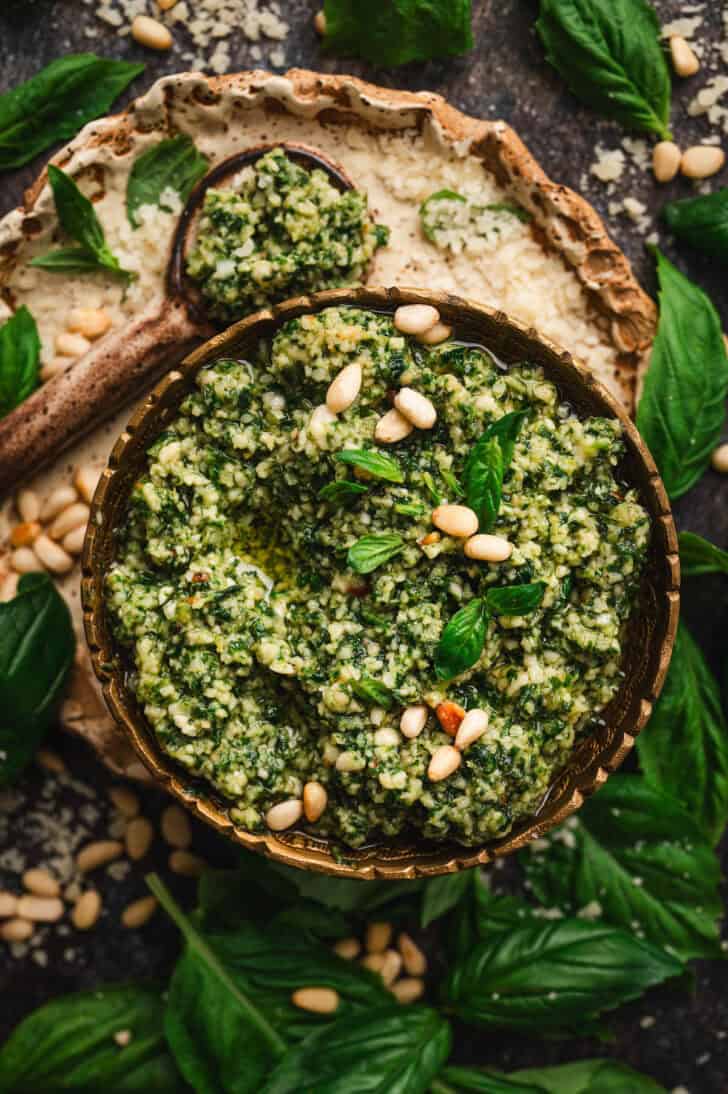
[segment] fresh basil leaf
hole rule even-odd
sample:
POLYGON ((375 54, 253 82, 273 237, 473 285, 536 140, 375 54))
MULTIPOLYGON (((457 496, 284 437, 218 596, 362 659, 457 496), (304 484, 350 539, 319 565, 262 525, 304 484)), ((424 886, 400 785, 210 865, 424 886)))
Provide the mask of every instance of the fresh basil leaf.
POLYGON ((674 235, 700 250, 723 259, 728 259, 728 187, 724 187, 716 192, 665 204, 661 214, 674 235))
POLYGON ((424 881, 420 880, 389 882, 385 881, 367 882, 331 877, 302 871, 275 863, 274 868, 279 875, 292 883, 302 897, 319 903, 325 907, 363 916, 386 906, 388 919, 396 919, 398 910, 405 907, 410 918, 424 886, 424 881))
POLYGON ((100 267, 96 256, 82 247, 64 247, 36 257, 31 260, 29 265, 54 272, 98 272, 100 267))
POLYGON ((387 4, 374 6, 366 0, 324 0, 326 27, 323 45, 327 52, 343 56, 360 57, 378 66, 391 67, 414 61, 461 54, 474 47, 471 24, 471 0, 430 0, 425 5, 419 0, 391 0, 387 4))
POLYGON ((728 356, 723 339, 721 321, 713 305, 701 289, 683 275, 656 249, 658 275, 660 283, 660 319, 636 419, 638 429, 655 459, 671 499, 677 499, 693 486, 707 468, 723 427, 728 379, 728 356))
POLYGON ((395 503, 393 507, 395 512, 399 514, 417 517, 423 516, 427 511, 423 505, 418 503, 395 503))
POLYGON ((349 681, 348 686, 357 697, 370 704, 388 709, 392 706, 394 699, 393 691, 384 684, 372 678, 366 676, 356 680, 349 681))
POLYGON ((455 873, 442 875, 426 881, 422 898, 420 917, 420 923, 423 928, 450 912, 463 899, 470 889, 471 883, 470 873, 466 870, 462 870, 455 873))
POLYGON ((426 200, 422 202, 419 211, 419 215, 423 233, 428 240, 435 243, 435 233, 430 218, 434 205, 441 201, 456 201, 462 203, 466 203, 467 199, 462 195, 449 189, 442 189, 430 195, 426 200))
POLYGON ((73 138, 84 124, 106 113, 116 98, 144 69, 144 65, 100 58, 92 54, 72 54, 52 62, 25 83, 0 95, 0 171, 21 167, 56 142, 73 138))
POLYGON ((37 387, 39 380, 39 365, 41 345, 35 321, 27 307, 21 306, 0 328, 0 417, 4 416, 17 406, 37 387))
POLYGON ((374 477, 398 484, 402 483, 404 478, 402 470, 398 463, 392 458, 374 450, 364 449, 346 449, 336 453, 335 459, 339 462, 360 468, 374 477))
POLYGON ((447 1058, 451 1044, 450 1027, 435 1010, 422 1007, 385 1006, 362 1015, 341 1019, 308 1037, 302 1044, 291 1050, 275 1069, 262 1089, 261 1094, 301 1094, 304 1090, 322 1094, 341 1094, 345 1091, 366 1091, 370 1094, 425 1094, 447 1058))
POLYGON ((162 1026, 163 1005, 161 991, 151 986, 133 985, 115 985, 59 997, 39 1008, 18 1025, 0 1049, 0 1090, 22 1091, 26 1094, 54 1094, 58 1091, 123 1092, 130 1094, 178 1094, 183 1088, 179 1074, 167 1049, 162 1026), (114 1034, 128 1030, 131 1036, 128 1044, 122 1047, 115 1042, 114 1034))
POLYGON ((591 1059, 551 1067, 531 1068, 510 1073, 509 1078, 514 1081, 532 1081, 538 1084, 538 1089, 548 1094, 667 1094, 664 1088, 647 1076, 618 1061, 610 1059, 591 1059))
POLYGON ((542 602, 546 586, 543 581, 528 584, 488 588, 485 599, 487 611, 495 615, 511 616, 515 617, 527 614, 535 610, 542 602))
POLYGON ((444 986, 444 1001, 462 1021, 486 1026, 537 1032, 583 1029, 598 1015, 640 995, 649 988, 683 972, 681 962, 655 946, 615 927, 594 924, 580 919, 565 919, 551 923, 520 926, 481 942, 457 961, 444 986))
POLYGON ((347 555, 347 565, 357 573, 367 574, 373 571, 401 552, 405 545, 401 535, 390 533, 370 534, 360 538, 350 548, 347 555))
POLYGON ((642 936, 686 960, 699 957, 717 957, 721 955, 718 921, 722 910, 719 863, 698 825, 678 802, 636 775, 614 776, 583 806, 575 823, 544 836, 545 852, 541 845, 520 857, 533 893, 545 907, 557 907, 570 915, 591 907, 598 920, 631 930, 637 922, 642 936))
POLYGON ((512 461, 515 445, 522 425, 528 414, 527 410, 508 413, 490 425, 475 444, 466 461, 463 471, 463 482, 468 506, 474 510, 479 518, 481 531, 488 531, 494 524, 500 507, 504 477, 512 461))
POLYGON ((477 868, 467 872, 470 876, 470 886, 456 907, 448 928, 447 948, 456 957, 466 958, 477 941, 490 939, 493 935, 536 921, 533 908, 519 897, 493 893, 485 882, 482 874, 477 868))
POLYGON ((680 624, 670 666, 663 690, 649 724, 637 738, 637 750, 641 766, 649 782, 679 800, 713 843, 720 839, 728 820, 728 730, 722 709, 719 688, 698 647, 685 626, 680 624))
POLYGON ((337 480, 327 484, 319 490, 318 497, 333 504, 340 504, 355 497, 367 492, 367 486, 362 484, 352 482, 348 480, 337 480))
POLYGON ((696 534, 688 532, 681 532, 679 536, 679 544, 681 571, 683 577, 699 576, 703 574, 728 573, 728 553, 696 534))
POLYGON ((474 598, 450 619, 443 630, 435 654, 435 667, 437 677, 442 680, 448 680, 459 675, 476 664, 483 650, 487 626, 487 614, 483 598, 474 598))
POLYGON ((165 190, 170 189, 177 191, 182 202, 186 201, 193 188, 206 174, 209 166, 207 158, 199 152, 189 135, 180 134, 174 137, 163 140, 139 155, 135 160, 128 178, 126 200, 127 214, 130 224, 135 228, 139 226, 138 211, 141 206, 150 205, 162 207, 162 196, 165 190))
POLYGON ((47 574, 29 574, 21 577, 16 596, 8 602, 0 603, 0 786, 9 784, 27 765, 53 721, 74 658, 75 640, 69 609, 47 574))
POLYGON ((479 1069, 455 1066, 445 1068, 438 1078, 437 1083, 432 1089, 434 1094, 461 1094, 461 1092, 475 1092, 475 1094, 544 1094, 545 1088, 528 1082, 526 1078, 520 1080, 501 1073, 479 1069))
POLYGON ((664 139, 670 139, 669 121, 671 97, 670 73, 660 40, 660 25, 653 7, 647 0, 541 0, 540 14, 536 27, 545 48, 547 60, 555 67, 575 96, 602 114, 632 129, 656 133, 664 139))

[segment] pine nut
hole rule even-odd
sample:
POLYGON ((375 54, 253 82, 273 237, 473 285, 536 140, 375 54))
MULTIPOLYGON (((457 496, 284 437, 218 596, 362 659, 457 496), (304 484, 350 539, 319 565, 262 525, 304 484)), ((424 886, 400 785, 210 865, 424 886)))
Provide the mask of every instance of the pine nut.
POLYGON ((728 473, 728 443, 719 446, 712 452, 711 462, 713 469, 720 473, 728 473))
POLYGON ((351 750, 346 750, 337 757, 335 764, 336 770, 343 773, 350 773, 362 770, 366 762, 358 753, 351 750))
POLYGON ((390 444, 395 443, 405 438, 412 432, 414 427, 410 421, 394 408, 385 413, 378 421, 375 428, 375 439, 382 444, 390 444))
POLYGON ((362 385, 362 369, 358 363, 351 363, 342 369, 329 386, 326 396, 326 404, 331 413, 336 414, 342 413, 352 405, 358 396, 362 385))
POLYGON ((513 552, 513 545, 503 537, 486 534, 478 534, 469 539, 464 546, 464 552, 467 557, 477 561, 500 562, 507 560, 513 552))
POLYGON ((401 1004, 408 1004, 417 1001, 424 993, 424 980, 413 977, 400 979, 390 987, 390 990, 401 1004))
POLYGON ((454 743, 456 748, 462 751, 477 740, 486 732, 489 722, 489 717, 486 711, 476 708, 467 712, 458 730, 454 743))
POLYGON ((321 404, 312 412, 308 427, 308 431, 315 444, 320 448, 325 448, 327 443, 327 434, 330 426, 337 420, 336 415, 331 412, 326 404, 321 404))
POLYGON ((299 821, 303 813, 303 805, 301 801, 296 799, 291 799, 286 801, 279 803, 268 810, 265 820, 268 826, 272 831, 282 831, 291 827, 299 821))
POLYGON ((690 147, 683 154, 680 167, 681 173, 687 177, 694 179, 701 179, 709 177, 721 170, 725 162, 725 152, 719 147, 704 145, 690 147))
POLYGON ((66 766, 61 757, 51 750, 46 748, 41 748, 36 752, 35 759, 39 766, 50 773, 60 775, 66 773, 66 766))
POLYGON ((87 524, 82 524, 66 534, 63 538, 62 543, 62 548, 75 557, 81 553, 85 539, 87 527, 87 524))
POLYGON ((54 574, 63 574, 68 572, 73 568, 74 560, 60 545, 55 543, 46 534, 41 534, 34 542, 33 550, 44 567, 54 574))
POLYGON ((431 532, 418 540, 418 545, 422 547, 430 546, 440 542, 441 536, 439 532, 431 532))
POLYGON ((400 720, 400 729, 403 735, 410 739, 416 738, 423 730, 426 724, 428 716, 428 707, 424 704, 418 704, 406 708, 402 714, 400 720))
POLYGON ((56 922, 64 915, 64 905, 61 899, 54 897, 45 897, 30 895, 23 895, 18 899, 17 912, 19 918, 37 922, 56 922))
POLYGON ((71 310, 67 323, 68 330, 80 334, 91 341, 98 339, 110 329, 112 321, 108 313, 102 308, 89 308, 79 307, 71 310))
POLYGON ((358 939, 352 937, 339 940, 334 944, 333 949, 338 956, 346 960, 353 960, 358 956, 361 950, 361 945, 358 939))
POLYGON ((41 508, 40 519, 43 524, 52 521, 61 511, 77 501, 77 494, 75 488, 70 485, 64 485, 53 490, 44 503, 41 508))
POLYGON ((64 510, 55 518, 48 531, 49 536, 55 540, 60 540, 69 532, 81 526, 86 526, 90 513, 88 505, 82 502, 75 502, 64 510))
POLYGON ((40 533, 41 529, 41 525, 37 522, 24 522, 15 525, 10 534, 10 540, 11 546, 16 547, 27 546, 31 545, 40 533))
POLYGON ((672 63, 675 73, 681 77, 689 77, 694 75, 700 70, 700 63, 696 55, 685 38, 679 35, 672 35, 669 41, 672 63))
POLYGON ((437 345, 447 340, 451 337, 453 328, 445 323, 437 322, 430 328, 417 337, 421 343, 428 345, 437 345))
POLYGON ((31 547, 22 547, 14 550, 10 557, 10 564, 17 573, 23 574, 41 571, 45 568, 31 547))
POLYGON ((30 523, 38 521, 41 509, 39 497, 35 492, 29 489, 23 489, 17 494, 15 504, 22 521, 30 523))
POLYGON ((58 376, 66 372, 74 362, 74 358, 61 356, 58 356, 43 365, 40 372, 40 379, 42 383, 46 383, 58 376))
POLYGON ((101 475, 100 469, 96 469, 85 464, 77 469, 73 481, 76 489, 83 500, 88 504, 91 502, 101 475))
POLYGON ((74 334, 64 330, 55 336, 55 348, 58 355, 65 357, 78 358, 84 355, 90 348, 91 344, 88 339, 79 334, 74 334))
POLYGON ((443 730, 450 736, 455 737, 458 729, 464 718, 466 713, 463 707, 449 700, 445 700, 436 707, 436 715, 443 730))
POLYGON ((322 38, 326 33, 326 17, 323 10, 319 10, 314 17, 314 29, 322 38))
POLYGON ((378 747, 398 747, 402 742, 401 734, 395 729, 391 727, 383 727, 374 732, 374 744, 378 747))
POLYGON ((0 891, 0 918, 10 918, 16 915, 18 899, 16 895, 6 891, 0 891))
POLYGON ((368 924, 365 936, 365 947, 368 953, 372 954, 377 953, 382 953, 388 948, 392 938, 393 932, 393 928, 391 923, 384 921, 375 921, 368 924))
POLYGON ((384 962, 384 952, 378 953, 367 954, 359 961, 360 966, 378 975, 380 974, 382 966, 384 962))
POLYGON ((413 335, 421 335, 440 321, 440 314, 436 308, 429 305, 416 304, 414 305, 404 305, 397 308, 394 314, 393 320, 395 328, 403 333, 413 335))
POLYGON ((18 582, 20 575, 16 572, 12 572, 5 575, 0 583, 0 603, 6 603, 13 599, 17 593, 18 582))
POLYGON ((661 141, 656 144, 653 151, 653 158, 652 163, 654 176, 659 183, 666 183, 672 181, 676 176, 680 168, 682 154, 677 144, 671 141, 661 141))
POLYGON ((409 976, 423 976, 427 970, 427 960, 424 954, 408 933, 403 932, 399 935, 398 942, 399 949, 402 956, 403 964, 405 970, 409 976))
POLYGON ((162 813, 160 823, 162 837, 169 846, 182 850, 186 850, 190 847, 192 840, 192 832, 188 815, 178 805, 169 805, 162 813))
POLYGON ((445 745, 436 749, 431 757, 427 774, 430 781, 435 782, 446 779, 458 769, 462 760, 462 753, 451 745, 445 745))
POLYGON ((127 856, 134 861, 141 860, 148 852, 154 839, 154 828, 148 819, 138 815, 127 823, 125 834, 125 843, 127 856))
POLYGON ((431 429, 437 420, 437 412, 432 402, 420 393, 408 387, 403 387, 394 398, 394 405, 397 410, 418 429, 424 430, 431 429))
POLYGON ((204 873, 207 868, 207 863, 201 857, 186 850, 180 849, 173 850, 169 857, 168 863, 171 870, 178 875, 191 878, 198 878, 204 873))
POLYGON ((432 521, 444 534, 457 538, 470 538, 478 531, 478 518, 475 512, 466 506, 454 504, 445 504, 437 507, 432 513, 432 521))
POLYGON ((124 850, 124 846, 121 842, 114 840, 93 841, 80 850, 76 857, 76 862, 80 872, 86 873, 105 865, 119 858, 124 850))
POLYGON ((60 885, 56 879, 46 870, 41 868, 33 868, 25 871, 22 877, 22 883, 27 892, 42 897, 58 897, 60 894, 60 885))
POLYGON ((311 823, 315 823, 321 817, 327 806, 328 800, 327 792, 321 783, 314 781, 310 781, 304 786, 303 795, 303 809, 307 820, 311 823))
POLYGON ((324 1014, 334 1013, 339 1008, 340 996, 336 990, 324 987, 309 987, 298 989, 291 994, 291 1001, 296 1007, 313 1013, 324 1014))
POLYGON ((380 971, 380 975, 385 985, 389 986, 395 981, 401 970, 402 966, 402 957, 400 953, 393 949, 389 949, 385 952, 380 971))
POLYGON ((153 896, 148 896, 131 903, 123 910, 121 917, 121 922, 124 927, 128 929, 132 929, 139 928, 146 924, 155 912, 157 907, 157 899, 153 896))
POLYGON ((132 22, 131 31, 132 37, 141 45, 151 49, 165 51, 171 48, 173 39, 169 30, 159 21, 144 15, 137 15, 132 22))
POLYGON ((0 926, 0 938, 8 942, 18 942, 27 941, 32 935, 34 931, 34 925, 25 919, 15 918, 7 921, 0 926))
POLYGON ((98 920, 101 910, 101 896, 96 890, 87 890, 77 900, 71 912, 70 917, 75 928, 79 930, 88 930, 94 926, 98 920))

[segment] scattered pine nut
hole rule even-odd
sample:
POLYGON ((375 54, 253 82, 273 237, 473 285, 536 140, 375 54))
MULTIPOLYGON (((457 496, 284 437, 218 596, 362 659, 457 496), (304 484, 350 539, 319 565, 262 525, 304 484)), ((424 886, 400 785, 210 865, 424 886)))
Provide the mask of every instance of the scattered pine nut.
POLYGON ((22 884, 28 893, 38 896, 45 897, 59 897, 61 889, 59 882, 46 870, 41 868, 33 868, 25 871, 22 877, 22 884))
POLYGON ((70 485, 64 485, 53 490, 44 503, 41 508, 40 515, 40 522, 47 523, 51 521, 63 510, 77 501, 77 493, 74 487, 70 485))
POLYGON ((172 852, 169 857, 168 863, 171 870, 178 875, 193 878, 199 877, 204 873, 207 868, 207 863, 201 857, 186 850, 178 849, 172 852))
POLYGON ((449 700, 445 700, 436 707, 436 715, 443 730, 450 736, 455 737, 458 729, 467 712, 460 705, 449 700))
POLYGON ((303 795, 303 809, 307 820, 311 823, 316 823, 320 818, 326 809, 328 801, 328 796, 326 791, 322 784, 316 781, 310 781, 304 786, 303 795))
POLYGON ((694 179, 703 179, 712 176, 722 169, 725 163, 725 153, 722 148, 708 145, 698 145, 687 149, 683 154, 680 167, 681 173, 687 177, 694 179))
POLYGON ((414 429, 413 424, 395 408, 385 413, 377 422, 374 435, 376 440, 383 444, 393 444, 407 437, 414 429))
POLYGON ((136 816, 129 821, 126 827, 125 836, 126 853, 131 860, 138 861, 147 855, 154 838, 154 829, 150 821, 142 816, 136 816))
POLYGON ((416 977, 423 976, 427 970, 427 958, 423 952, 414 941, 409 934, 401 932, 398 938, 398 944, 400 952, 402 956, 404 969, 409 976, 416 977))
POLYGON ((62 331, 55 336, 55 350, 59 356, 73 358, 78 358, 82 356, 90 349, 91 345, 90 341, 82 335, 69 332, 70 331, 62 331))
POLYGON ((661 141, 656 144, 653 151, 652 167, 655 178, 659 183, 666 183, 672 181, 679 172, 682 156, 680 148, 673 141, 661 141))
POLYGON ((13 551, 10 557, 10 564, 17 573, 22 574, 42 571, 44 568, 40 560, 31 547, 21 547, 13 551))
POLYGON ((397 950, 391 949, 387 949, 384 954, 382 964, 380 971, 380 975, 385 985, 389 987, 397 979, 402 967, 402 956, 397 950))
POLYGON ((21 918, 14 918, 7 921, 0 926, 0 938, 8 942, 18 942, 27 941, 32 935, 34 931, 34 927, 33 923, 21 918))
POLYGON ((431 757, 427 774, 430 781, 437 782, 446 779, 458 769, 462 761, 462 753, 451 745, 443 745, 436 749, 431 757))
POLYGON ((73 556, 77 556, 81 553, 85 539, 87 527, 87 524, 82 524, 66 534, 63 539, 61 544, 64 550, 73 556))
POLYGON ((340 957, 347 960, 352 960, 359 956, 361 949, 361 945, 358 939, 351 937, 343 939, 337 941, 333 947, 334 952, 340 957))
POLYGON ((308 987, 298 989, 291 994, 291 1001, 296 1007, 313 1013, 324 1014, 334 1013, 339 1008, 340 996, 336 990, 325 987, 308 987))
POLYGON ((39 497, 35 492, 29 489, 23 489, 17 494, 15 502, 17 511, 20 516, 22 521, 30 523, 38 521, 41 509, 39 497))
POLYGON ((96 890, 89 889, 80 896, 72 909, 70 917, 74 927, 79 930, 89 930, 97 923, 101 910, 101 896, 96 890))
POLYGON ((711 462, 713 469, 720 473, 728 473, 728 442, 719 446, 712 452, 711 462))
POLYGON ((75 502, 60 512, 50 526, 48 533, 53 540, 60 540, 68 533, 81 526, 86 527, 90 513, 89 508, 84 502, 75 502))
POLYGON ((29 920, 33 922, 56 922, 64 915, 64 905, 61 899, 54 897, 44 897, 32 895, 23 895, 18 899, 17 912, 19 918, 29 920))
POLYGON ((157 906, 157 899, 153 896, 148 896, 131 903, 124 909, 121 915, 121 922, 124 927, 130 929, 138 928, 146 924, 156 910, 157 906))
POLYGON ((188 816, 178 805, 170 805, 163 810, 160 822, 161 834, 166 843, 172 847, 182 850, 186 850, 190 847, 192 840, 192 831, 188 816))
POLYGON ((365 945, 367 952, 371 954, 382 953, 387 950, 393 935, 393 928, 391 923, 383 921, 375 921, 368 924, 365 937, 365 945))
POLYGON ((101 474, 100 470, 95 469, 87 465, 78 468, 75 474, 73 482, 76 489, 83 500, 89 505, 92 499, 101 474))
POLYGON ((431 401, 419 392, 409 387, 402 387, 394 397, 394 406, 401 414, 417 428, 423 430, 428 430, 434 427, 437 419, 437 412, 431 401))
POLYGON ((0 891, 0 918, 9 918, 16 916, 18 899, 15 894, 5 891, 0 891))
POLYGON ((333 414, 326 404, 321 404, 314 409, 309 420, 308 426, 308 430, 313 441, 320 448, 325 448, 327 443, 327 434, 330 426, 337 420, 335 414, 333 414))
POLYGON ((355 402, 361 389, 362 381, 362 369, 360 363, 352 362, 341 370, 328 387, 326 398, 326 405, 333 414, 343 413, 355 402))
POLYGON ((480 738, 486 732, 489 722, 489 716, 487 712, 481 709, 475 708, 467 712, 458 729, 454 744, 457 749, 463 751, 480 738))
POLYGON ((695 75, 700 69, 699 59, 685 38, 679 35, 672 35, 669 41, 672 64, 675 72, 678 76, 685 78, 695 75))
POLYGON ((132 37, 141 45, 154 50, 165 51, 171 48, 173 40, 170 31, 159 21, 144 15, 137 15, 132 22, 131 31, 132 37))
POLYGON ((102 308, 90 308, 81 307, 72 309, 69 315, 67 323, 68 330, 80 334, 90 341, 98 339, 110 329, 112 321, 108 313, 102 308))
POLYGON ((474 536, 478 529, 478 518, 475 512, 467 506, 455 504, 445 504, 437 507, 432 513, 432 522, 444 533, 455 538, 467 539, 474 536))
POLYGON ((105 865, 119 858, 123 854, 124 846, 120 841, 112 840, 102 840, 89 843, 77 853, 76 860, 77 866, 82 873, 86 873, 105 865))
POLYGON ((498 562, 506 561, 511 555, 513 551, 513 544, 503 537, 486 534, 477 534, 468 539, 464 546, 464 552, 467 557, 477 561, 498 562))
POLYGON ((13 548, 17 547, 30 546, 35 540, 41 532, 41 525, 36 521, 31 522, 22 522, 14 526, 10 534, 10 543, 13 548))
POLYGON ((397 308, 394 314, 393 321, 395 328, 403 333, 417 336, 423 334, 440 321, 440 315, 437 309, 431 305, 415 304, 413 305, 404 305, 397 308))
POLYGON ((447 340, 451 337, 453 329, 452 327, 442 322, 438 322, 422 334, 418 336, 418 340, 422 343, 428 345, 437 345, 447 340))
POLYGON ((34 542, 33 551, 44 567, 52 573, 60 575, 69 572, 73 567, 73 558, 60 545, 56 543, 45 534, 41 534, 34 542))
POLYGON ((266 815, 266 822, 269 828, 273 831, 282 831, 291 827, 299 821, 303 813, 303 805, 301 801, 297 799, 291 799, 279 803, 269 809, 266 815))
POLYGON ((314 17, 314 29, 322 38, 326 33, 326 18, 324 10, 319 10, 314 17))
POLYGON ((422 732, 425 727, 429 713, 428 708, 425 704, 418 704, 406 708, 403 712, 400 719, 400 729, 403 735, 410 739, 416 738, 422 732))
POLYGON ((378 975, 380 974, 384 959, 384 953, 370 953, 361 958, 360 964, 361 966, 378 975))
POLYGON ((401 1004, 408 1004, 417 1001, 424 993, 424 980, 413 977, 400 979, 390 987, 390 990, 401 1004))
POLYGON ((51 773, 59 775, 66 773, 66 766, 63 760, 58 754, 47 748, 41 748, 36 752, 35 759, 39 766, 51 773))

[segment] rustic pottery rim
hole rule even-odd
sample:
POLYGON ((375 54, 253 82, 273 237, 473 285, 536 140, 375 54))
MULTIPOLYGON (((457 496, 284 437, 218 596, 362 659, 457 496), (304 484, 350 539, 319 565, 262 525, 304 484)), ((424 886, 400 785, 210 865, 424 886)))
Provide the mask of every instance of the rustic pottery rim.
POLYGON ((290 300, 247 317, 198 348, 158 383, 139 407, 113 449, 93 499, 82 561, 82 597, 85 630, 93 666, 112 716, 155 779, 202 820, 242 846, 284 864, 341 877, 364 879, 412 879, 449 873, 487 863, 523 847, 572 815, 624 760, 647 721, 664 682, 676 633, 679 609, 679 566, 677 537, 667 495, 650 454, 625 411, 582 364, 550 340, 501 312, 454 295, 407 288, 355 288, 331 290, 290 300), (475 848, 452 842, 436 844, 410 837, 353 851, 300 832, 251 834, 233 823, 212 791, 194 779, 161 750, 126 684, 124 671, 109 629, 103 593, 104 580, 114 549, 114 530, 147 446, 176 411, 197 370, 216 359, 260 340, 289 319, 333 305, 366 307, 389 313, 403 303, 432 303, 457 333, 477 331, 482 342, 507 361, 529 359, 542 365, 572 401, 590 411, 619 419, 624 430, 630 483, 637 486, 653 521, 649 565, 623 660, 626 675, 615 699, 605 708, 601 725, 575 748, 565 769, 555 777, 539 811, 504 837, 475 848))

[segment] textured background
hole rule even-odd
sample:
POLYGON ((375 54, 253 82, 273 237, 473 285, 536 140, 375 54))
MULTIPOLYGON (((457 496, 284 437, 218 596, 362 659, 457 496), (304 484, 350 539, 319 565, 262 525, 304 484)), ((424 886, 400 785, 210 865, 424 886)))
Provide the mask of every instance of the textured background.
MULTIPOLYGON (((654 217, 666 199, 691 194, 685 179, 658 189, 649 173, 630 168, 608 196, 605 185, 589 173, 597 143, 615 149, 624 133, 580 106, 545 62, 533 29, 537 0, 474 0, 476 49, 464 58, 387 70, 322 57, 312 23, 317 0, 281 0, 282 12, 292 29, 284 45, 286 67, 294 65, 328 71, 348 71, 386 86, 437 91, 467 113, 511 123, 552 178, 583 192, 605 218, 611 233, 628 255, 648 290, 655 290, 651 263, 643 239, 656 225, 641 230, 625 215, 609 216, 608 203, 631 195, 644 202, 654 217)), ((541 1043, 521 1037, 457 1030, 458 1058, 507 1067, 525 1066, 603 1054, 615 1055, 654 1076, 670 1089, 681 1084, 692 1094, 724 1094, 728 1089, 728 973, 717 963, 700 962, 693 993, 658 991, 617 1013, 615 1043, 579 1041, 541 1043), (639 1025, 644 1016, 657 1019, 646 1029, 639 1025)), ((79 940, 55 939, 44 947, 48 958, 45 966, 0 951, 0 1037, 25 1013, 44 999, 68 990, 126 976, 162 973, 169 965, 177 946, 174 932, 158 915, 143 931, 126 933, 115 927, 121 907, 144 892, 138 869, 121 881, 102 881, 107 912, 100 928, 79 940)), ((92 49, 103 55, 146 61, 147 69, 127 94, 128 99, 144 90, 158 76, 183 69, 184 33, 177 29, 174 50, 166 54, 151 54, 96 19, 91 5, 75 0, 0 0, 0 92, 18 83, 61 54, 92 49)), ((723 678, 728 585, 723 577, 692 580, 684 595, 684 617, 703 645, 715 671, 723 678)), ((0 826, 0 857, 17 843, 27 851, 34 836, 22 819, 32 809, 79 810, 83 800, 72 785, 52 786, 42 773, 33 769, 22 782, 6 834, 0 826)), ((728 546, 728 480, 710 472, 676 508, 680 526, 703 534, 723 547, 728 546)), ((691 276, 711 293, 728 329, 728 296, 725 267, 686 248, 676 251, 665 232, 660 245, 691 276)), ((676 139, 685 147, 712 132, 705 118, 689 118, 686 107, 704 81, 704 74, 675 86, 673 117, 676 139)), ((80 781, 101 790, 112 781, 78 742, 60 738, 53 742, 80 781)), ((41 162, 0 179, 0 216, 12 207, 41 166, 41 162)), ((263 61, 255 60, 249 42, 237 35, 231 44, 232 68, 273 67, 266 59, 275 43, 261 41, 263 61)), ((698 39, 708 44, 726 36, 719 0, 705 2, 698 39)), ((198 826, 194 845, 220 865, 230 858, 230 848, 198 826)), ((654 0, 663 23, 701 5, 654 0)), ((156 817, 163 804, 157 793, 146 792, 144 812, 156 817)), ((90 823, 104 833, 108 819, 101 793, 101 814, 90 823)), ((192 898, 192 884, 184 881, 176 886, 181 897, 192 898)), ((12 879, 0 872, 0 886, 12 879)), ((162 851, 153 865, 163 867, 162 851)))

